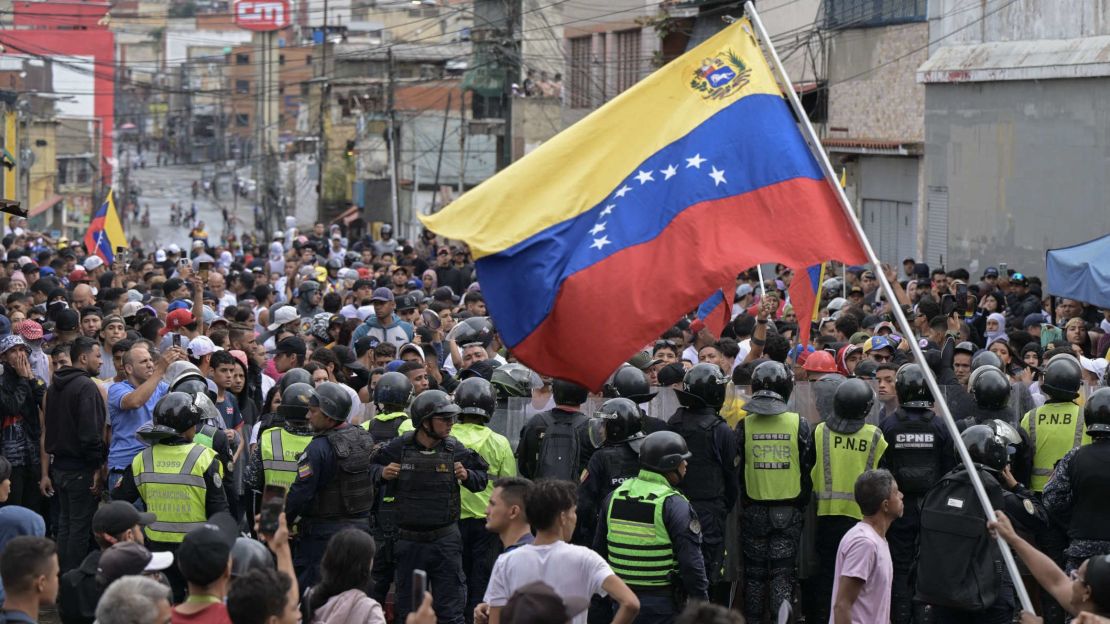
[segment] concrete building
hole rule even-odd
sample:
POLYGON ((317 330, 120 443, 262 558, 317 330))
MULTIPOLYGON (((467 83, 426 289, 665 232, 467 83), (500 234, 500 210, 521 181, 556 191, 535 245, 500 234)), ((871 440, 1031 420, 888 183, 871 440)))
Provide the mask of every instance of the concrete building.
POLYGON ((985 267, 1006 261, 1012 269, 1043 276, 1045 250, 1086 241, 1110 231, 1110 211, 1105 202, 1110 193, 1110 34, 1110 0, 1059 0, 1050 3, 998 0, 933 0, 930 4, 930 40, 937 42, 915 76, 925 92, 925 147, 929 213, 927 237, 928 260, 935 263, 943 253, 946 264, 969 266, 974 278, 985 267))

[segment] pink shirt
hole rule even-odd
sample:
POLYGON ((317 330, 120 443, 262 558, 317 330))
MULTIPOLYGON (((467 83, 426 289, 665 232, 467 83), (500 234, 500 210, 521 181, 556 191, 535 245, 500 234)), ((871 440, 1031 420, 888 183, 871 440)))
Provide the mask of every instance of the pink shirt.
MULTIPOLYGON (((851 610, 851 623, 856 624, 870 624, 889 621, 891 588, 893 575, 892 561, 887 541, 865 522, 859 522, 845 534, 840 543, 836 558, 831 610, 834 609, 841 578, 845 576, 864 580, 864 586, 851 610)), ((834 616, 830 615, 830 624, 834 616)))

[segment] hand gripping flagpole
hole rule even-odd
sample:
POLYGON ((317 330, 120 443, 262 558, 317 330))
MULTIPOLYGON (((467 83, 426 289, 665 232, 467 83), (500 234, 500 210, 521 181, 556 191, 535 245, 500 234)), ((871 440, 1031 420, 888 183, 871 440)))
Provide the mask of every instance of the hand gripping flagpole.
MULTIPOLYGON (((849 219, 870 261, 874 266, 883 291, 889 301, 899 326, 924 374, 926 382, 953 441, 954 446, 969 475, 972 485, 988 518, 995 518, 991 502, 965 445, 944 397, 933 373, 925 362, 924 354, 914 337, 912 329, 894 293, 891 285, 845 194, 836 177, 831 164, 797 95, 766 30, 752 2, 748 1, 744 4, 746 14, 750 19, 767 51, 779 78, 780 84, 800 123, 802 131, 829 184, 833 188, 846 215, 849 219)), ((1003 539, 998 535, 997 542, 1023 609, 1031 613, 1034 609, 1010 549, 1003 539)))

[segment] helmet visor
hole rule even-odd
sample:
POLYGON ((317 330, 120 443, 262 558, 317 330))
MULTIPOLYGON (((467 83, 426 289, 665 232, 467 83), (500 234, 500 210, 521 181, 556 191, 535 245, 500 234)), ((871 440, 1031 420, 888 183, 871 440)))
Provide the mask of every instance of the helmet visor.
POLYGON ((599 414, 587 422, 587 430, 590 443, 596 448, 601 448, 604 444, 606 440, 606 419, 599 414))

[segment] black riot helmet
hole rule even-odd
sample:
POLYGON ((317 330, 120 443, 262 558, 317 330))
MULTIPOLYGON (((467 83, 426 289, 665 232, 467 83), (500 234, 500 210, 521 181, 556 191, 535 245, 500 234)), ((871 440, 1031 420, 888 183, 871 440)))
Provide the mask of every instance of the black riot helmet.
POLYGON ((169 388, 169 392, 181 392, 195 397, 199 394, 203 394, 207 395, 209 389, 208 382, 204 376, 198 372, 188 372, 178 377, 169 388))
POLYGON ((324 415, 333 420, 342 422, 346 420, 350 412, 352 405, 350 396, 339 383, 324 382, 315 387, 315 391, 310 397, 310 406, 319 408, 324 415))
POLYGON ((414 428, 419 430, 424 420, 433 417, 441 417, 454 419, 461 410, 450 398, 447 394, 440 390, 425 390, 413 400, 409 409, 411 420, 414 428))
POLYGON ((274 565, 274 559, 268 547, 259 541, 248 537, 237 537, 231 551, 232 569, 231 578, 238 578, 255 569, 272 569, 274 565))
POLYGON ((676 471, 684 460, 689 459, 692 455, 689 451, 686 441, 680 434, 670 431, 657 431, 645 437, 640 448, 639 460, 642 467, 655 472, 663 474, 676 471))
POLYGON ((316 393, 315 388, 306 383, 295 383, 288 386, 282 394, 281 403, 277 410, 277 415, 288 421, 306 421, 309 408, 311 407, 311 399, 316 393))
POLYGON ((676 390, 680 404, 684 407, 688 408, 709 407, 716 411, 720 411, 726 397, 728 378, 724 376, 717 364, 701 363, 692 367, 684 376, 681 389, 676 390))
POLYGON ((1041 387, 1045 394, 1055 402, 1065 402, 1075 400, 1079 395, 1079 389, 1081 385, 1082 373, 1078 361, 1072 356, 1064 354, 1053 356, 1044 367, 1043 376, 1041 387))
POLYGON ((1093 436, 1110 434, 1110 388, 1100 388, 1089 395, 1086 400, 1084 408, 1084 417, 1087 433, 1093 436))
POLYGON ((484 347, 489 347, 493 340, 495 331, 492 321, 487 317, 471 317, 458 322, 447 335, 445 340, 453 340, 459 345, 460 349, 467 344, 479 343, 484 347))
POLYGON ((854 376, 857 378, 870 380, 875 379, 879 363, 870 359, 865 359, 858 362, 853 372, 854 376))
POLYGON ((155 406, 152 421, 153 429, 162 431, 171 430, 177 433, 182 433, 197 425, 200 421, 203 415, 199 407, 194 404, 192 396, 183 392, 171 391, 161 398, 155 406))
POLYGON ((460 410, 460 414, 468 414, 481 416, 485 422, 489 422, 496 407, 496 393, 491 383, 483 378, 479 377, 470 377, 459 383, 454 393, 454 402, 460 410))
POLYGON ((756 366, 752 373, 752 398, 745 406, 745 410, 751 414, 762 415, 775 415, 787 411, 787 402, 793 390, 793 377, 791 371, 781 363, 776 361, 765 361, 756 366))
POLYGON ((606 384, 604 388, 604 396, 611 398, 621 397, 630 399, 635 403, 643 403, 649 401, 653 395, 647 375, 640 369, 630 365, 624 365, 614 373, 610 383, 606 384))
POLYGON ((559 405, 578 406, 584 403, 588 398, 589 392, 586 388, 571 381, 555 378, 552 383, 553 398, 555 405, 559 405))
POLYGON ((381 409, 392 408, 396 410, 402 410, 411 402, 413 391, 413 386, 407 375, 393 371, 386 373, 379 379, 374 392, 373 400, 381 409))
POLYGON ((934 398, 927 384, 925 374, 920 365, 916 364, 904 364, 897 372, 895 380, 896 393, 901 407, 906 408, 915 408, 928 409, 933 407, 934 398))
POLYGON ((841 383, 836 389, 833 399, 833 415, 827 419, 826 424, 833 431, 844 434, 851 434, 857 432, 863 427, 865 418, 870 414, 874 401, 874 392, 868 383, 859 379, 848 379, 841 383))
POLYGON ((532 397, 532 371, 520 363, 510 363, 494 368, 490 380, 502 399, 532 397))
POLYGON ((278 385, 282 394, 291 384, 298 383, 312 384, 312 375, 306 370, 302 368, 292 368, 284 373, 281 378, 278 385))
POLYGON ((992 366, 982 366, 972 372, 969 378, 969 390, 977 405, 981 409, 994 411, 1004 409, 1009 405, 1011 394, 1011 386, 1009 380, 1001 370, 992 366))
POLYGON ((997 434, 992 426, 984 425, 973 425, 965 430, 961 435, 964 444, 967 448, 972 461, 991 471, 1002 471, 1009 462, 1009 454, 1007 441, 997 434))
POLYGON ((598 447, 606 443, 613 444, 628 440, 641 434, 642 425, 641 414, 638 405, 631 400, 623 397, 606 400, 595 414, 595 418, 591 421, 590 438, 594 445, 598 447))
POLYGON ((973 356, 971 363, 971 370, 973 371, 983 366, 989 365, 1002 370, 1003 364, 998 355, 988 350, 983 350, 973 356))

